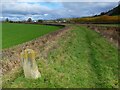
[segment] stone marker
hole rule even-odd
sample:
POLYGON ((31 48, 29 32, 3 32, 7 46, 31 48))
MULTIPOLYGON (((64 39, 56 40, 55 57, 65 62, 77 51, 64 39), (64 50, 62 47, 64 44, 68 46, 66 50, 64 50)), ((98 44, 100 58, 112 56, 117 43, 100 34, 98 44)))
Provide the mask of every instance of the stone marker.
POLYGON ((24 72, 25 78, 36 79, 40 77, 41 77, 41 75, 39 71, 38 72, 38 68, 35 60, 35 52, 31 49, 25 49, 25 50, 21 52, 21 62, 24 72))

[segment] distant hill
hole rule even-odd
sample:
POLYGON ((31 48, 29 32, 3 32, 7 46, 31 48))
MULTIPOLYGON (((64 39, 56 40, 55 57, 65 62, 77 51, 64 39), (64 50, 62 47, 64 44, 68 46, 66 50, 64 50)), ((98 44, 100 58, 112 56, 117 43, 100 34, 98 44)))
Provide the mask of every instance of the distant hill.
POLYGON ((120 14, 120 4, 117 4, 119 5, 114 8, 106 12, 102 12, 98 15, 91 16, 87 17, 82 17, 78 18, 80 17, 76 18, 71 18, 67 20, 68 22, 73 23, 86 23, 99 24, 115 24, 120 23, 120 18, 119 20, 120 14))
POLYGON ((110 15, 108 16, 120 15, 120 3, 118 6, 106 12, 102 12, 100 16, 103 15, 110 15))
POLYGON ((100 24, 98 23, 106 24, 113 23, 111 24, 115 23, 113 24, 118 23, 120 23, 120 18, 119 20, 120 12, 120 3, 118 6, 106 12, 101 12, 101 14, 89 17, 77 18, 73 18, 71 21, 75 23, 92 23, 97 24, 95 23, 100 24))

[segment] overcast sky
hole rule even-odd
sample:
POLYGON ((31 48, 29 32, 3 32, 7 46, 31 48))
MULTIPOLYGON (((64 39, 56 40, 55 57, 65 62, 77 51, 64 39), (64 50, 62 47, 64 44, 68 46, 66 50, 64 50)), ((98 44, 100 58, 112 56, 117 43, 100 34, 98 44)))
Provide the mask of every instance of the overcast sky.
POLYGON ((28 18, 32 18, 33 20, 44 19, 50 19, 63 18, 78 17, 89 16, 101 13, 102 12, 108 11, 109 10, 117 6, 118 4, 118 2, 95 2, 95 0, 88 0, 89 1, 91 2, 87 2, 88 1, 86 0, 85 0, 86 2, 61 2, 56 0, 53 0, 56 2, 41 2, 38 0, 3 0, 1 4, 2 8, 2 16, 0 16, 0 20, 3 19, 3 20, 7 18, 9 18, 11 20, 27 20, 28 18))

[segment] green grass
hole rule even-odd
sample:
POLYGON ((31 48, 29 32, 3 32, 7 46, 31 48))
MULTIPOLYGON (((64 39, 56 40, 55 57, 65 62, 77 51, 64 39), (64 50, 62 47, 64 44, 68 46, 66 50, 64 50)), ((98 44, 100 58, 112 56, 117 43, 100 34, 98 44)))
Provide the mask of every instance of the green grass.
POLYGON ((42 74, 42 77, 35 80, 29 79, 25 79, 23 72, 20 72, 18 76, 9 82, 8 82, 2 87, 17 88, 56 88, 54 87, 61 88, 61 87, 68 88, 118 88, 118 51, 116 47, 107 41, 106 40, 106 39, 102 37, 94 31, 93 31, 81 26, 74 26, 72 30, 67 33, 57 41, 57 48, 50 51, 49 50, 48 57, 45 59, 42 58, 38 60, 37 61, 40 73, 42 74))
POLYGON ((60 29, 62 27, 53 26, 39 25, 27 24, 23 24, 7 23, 3 23, 2 26, 2 48, 8 48, 13 46, 16 45, 29 41, 38 37, 42 36, 46 34, 60 29))

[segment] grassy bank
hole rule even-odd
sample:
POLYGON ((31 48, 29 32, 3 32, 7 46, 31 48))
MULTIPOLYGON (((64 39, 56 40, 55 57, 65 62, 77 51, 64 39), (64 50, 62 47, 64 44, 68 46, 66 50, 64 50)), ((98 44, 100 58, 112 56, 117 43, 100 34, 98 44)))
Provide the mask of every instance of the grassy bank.
POLYGON ((45 88, 52 88, 57 87, 57 88, 61 87, 70 88, 109 88, 114 88, 118 87, 118 51, 116 47, 108 42, 105 38, 102 37, 94 31, 93 31, 81 26, 73 26, 73 30, 70 31, 60 38, 57 42, 57 48, 55 48, 49 51, 47 55, 47 58, 43 58, 37 59, 39 70, 41 72, 42 76, 41 78, 35 80, 29 79, 25 79, 23 74, 21 71, 18 76, 19 77, 16 77, 12 80, 3 85, 3 87, 16 88, 40 88, 38 87, 45 88))

